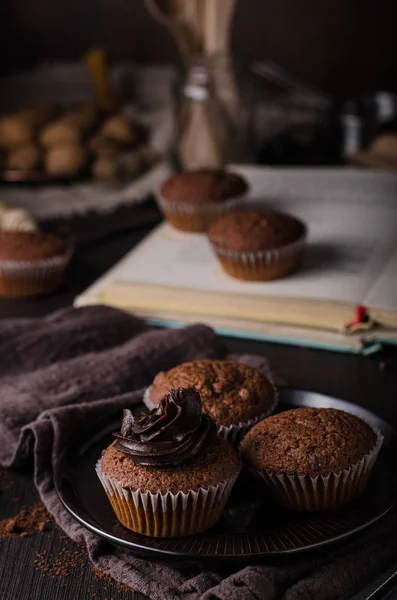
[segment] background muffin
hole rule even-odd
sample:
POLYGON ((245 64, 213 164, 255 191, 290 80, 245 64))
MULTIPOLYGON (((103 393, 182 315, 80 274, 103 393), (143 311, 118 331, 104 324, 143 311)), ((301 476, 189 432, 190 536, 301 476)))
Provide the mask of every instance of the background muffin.
POLYGON ((361 419, 353 415, 334 409, 299 408, 271 416, 254 426, 248 433, 241 446, 241 454, 243 461, 263 479, 276 499, 282 504, 290 508, 300 510, 322 510, 336 508, 345 504, 362 493, 367 483, 382 442, 382 436, 361 419))
POLYGON ((52 291, 62 282, 67 264, 70 258, 70 249, 61 238, 53 234, 30 231, 0 231, 0 296, 9 297, 23 297, 32 296, 52 291))
POLYGON ((51 146, 46 153, 44 161, 46 171, 50 176, 62 178, 63 177, 73 177, 82 172, 86 165, 88 160, 88 156, 84 147, 76 143, 64 143, 51 146))
POLYGON ((130 411, 125 411, 120 434, 115 435, 116 441, 106 449, 97 465, 97 473, 106 492, 117 517, 125 527, 142 534, 157 537, 177 537, 191 535, 209 528, 218 520, 241 467, 238 456, 228 443, 217 436, 215 424, 208 416, 202 414, 199 392, 192 389, 172 390, 160 406, 149 414, 133 416, 130 411))
POLYGON ((182 364, 166 372, 158 373, 146 394, 144 401, 149 408, 156 406, 165 398, 171 388, 186 387, 194 387, 200 394, 204 412, 210 415, 217 425, 219 434, 234 443, 238 443, 244 433, 256 422, 272 412, 276 404, 276 394, 274 386, 260 371, 242 363, 232 361, 212 360, 200 360, 182 364))
POLYGON ((158 201, 163 214, 175 228, 185 231, 198 232, 206 231, 211 223, 220 215, 236 205, 237 201, 248 191, 248 184, 240 175, 220 169, 203 169, 179 173, 172 176, 162 185, 158 196, 158 201))
POLYGON ((296 268, 302 252, 306 236, 306 227, 301 221, 287 214, 267 211, 241 209, 230 212, 220 217, 211 227, 208 234, 210 242, 224 270, 230 275, 239 279, 260 281, 276 279, 288 275, 296 268))

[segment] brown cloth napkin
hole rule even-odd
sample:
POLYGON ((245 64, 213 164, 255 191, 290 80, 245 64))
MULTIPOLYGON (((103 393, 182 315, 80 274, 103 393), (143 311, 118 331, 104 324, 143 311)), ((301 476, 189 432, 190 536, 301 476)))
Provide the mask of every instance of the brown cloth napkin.
MULTIPOLYGON (((155 330, 130 315, 109 308, 99 307, 63 310, 43 319, 23 319, 0 322, 0 465, 11 466, 26 463, 34 459, 34 479, 42 499, 61 527, 73 540, 85 543, 92 561, 100 569, 154 600, 274 600, 339 599, 363 585, 366 580, 390 564, 397 556, 397 518, 393 515, 346 545, 311 558, 304 558, 278 566, 248 566, 239 570, 236 566, 211 564, 212 572, 199 563, 172 564, 138 558, 123 550, 113 548, 77 523, 61 505, 53 486, 53 470, 62 447, 78 429, 90 421, 141 401, 144 388, 149 384, 157 372, 187 360, 206 357, 221 358, 228 356, 226 347, 211 329, 199 324, 180 330, 155 330)), ((233 356, 268 372, 266 359, 256 356, 233 356)))

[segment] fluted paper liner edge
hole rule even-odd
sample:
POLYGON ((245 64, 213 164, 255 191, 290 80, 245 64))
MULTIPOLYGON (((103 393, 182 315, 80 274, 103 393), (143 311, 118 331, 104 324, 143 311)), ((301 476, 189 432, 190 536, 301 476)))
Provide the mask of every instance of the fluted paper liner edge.
POLYGON ((233 251, 223 247, 216 243, 210 242, 214 253, 227 273, 239 279, 243 279, 257 281, 262 281, 280 278, 286 276, 295 269, 303 252, 307 238, 307 234, 305 234, 297 240, 293 242, 277 248, 254 252, 233 251))
POLYGON ((11 297, 27 297, 41 294, 52 290, 60 283, 72 255, 72 249, 64 254, 45 259, 34 261, 18 261, 0 260, 0 277, 1 281, 0 290, 0 296, 11 297))
POLYGON ((305 511, 328 510, 341 507, 361 494, 365 488, 367 484, 383 442, 383 437, 379 430, 373 428, 377 436, 377 440, 373 448, 360 461, 338 473, 332 473, 326 476, 319 475, 315 477, 272 473, 255 469, 256 474, 264 481, 275 499, 284 506, 296 510, 305 511))
POLYGON ((137 489, 125 488, 116 480, 104 474, 101 468, 101 458, 96 464, 96 472, 104 488, 118 520, 127 528, 137 533, 152 537, 163 537, 170 538, 187 536, 204 531, 212 526, 220 517, 239 472, 233 477, 216 485, 189 491, 185 493, 181 491, 175 494, 168 492, 164 494, 160 492, 154 493, 137 489))
POLYGON ((163 213, 165 217, 175 228, 180 229, 173 221, 173 216, 177 219, 183 219, 186 231, 205 232, 208 228, 217 218, 230 211, 238 207, 243 200, 247 197, 247 194, 240 195, 220 202, 214 202, 199 204, 185 204, 166 199, 158 191, 155 196, 160 209, 163 213))

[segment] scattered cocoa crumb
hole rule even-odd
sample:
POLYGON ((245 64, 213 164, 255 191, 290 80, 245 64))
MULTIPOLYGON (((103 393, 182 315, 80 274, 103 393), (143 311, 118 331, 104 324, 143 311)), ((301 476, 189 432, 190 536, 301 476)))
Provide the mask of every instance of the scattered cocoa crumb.
MULTIPOLYGON (((101 571, 96 567, 92 565, 92 568, 96 576, 96 578, 102 581, 106 584, 110 584, 114 587, 116 587, 119 592, 133 592, 134 590, 128 586, 124 584, 120 583, 113 579, 110 575, 105 572, 101 571)), ((108 586, 109 585, 105 585, 105 591, 109 591, 108 586)))
MULTIPOLYGON (((76 569, 83 570, 88 563, 88 557, 84 546, 76 546, 62 549, 58 555, 48 555, 46 551, 41 553, 37 553, 34 562, 36 569, 44 575, 54 579, 66 580, 76 569)), ((96 579, 102 582, 103 592, 110 594, 115 591, 124 592, 132 592, 133 590, 126 585, 117 582, 108 574, 91 565, 93 571, 96 579)), ((88 590, 94 600, 97 594, 92 587, 88 590)), ((67 585, 64 581, 61 585, 67 585)))
POLYGON ((64 548, 57 556, 47 556, 47 552, 37 553, 34 562, 36 569, 52 579, 59 578, 63 579, 69 576, 74 570, 83 568, 87 561, 86 556, 81 547, 78 547, 74 549, 64 548))
POLYGON ((24 507, 16 516, 0 521, 0 539, 16 537, 24 538, 34 533, 43 531, 47 528, 52 525, 53 522, 51 517, 42 503, 37 503, 29 507, 24 507))

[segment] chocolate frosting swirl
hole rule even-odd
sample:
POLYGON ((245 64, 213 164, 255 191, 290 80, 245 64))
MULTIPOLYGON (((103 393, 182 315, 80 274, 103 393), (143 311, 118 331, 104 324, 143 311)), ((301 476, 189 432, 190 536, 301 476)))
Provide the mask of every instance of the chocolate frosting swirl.
POLYGON ((120 434, 113 434, 116 438, 115 448, 131 458, 136 464, 158 468, 178 466, 187 463, 200 453, 210 450, 217 438, 217 430, 215 424, 209 416, 202 414, 202 406, 199 393, 193 388, 171 389, 167 396, 158 407, 148 413, 133 415, 129 409, 123 410, 123 419, 120 434))

